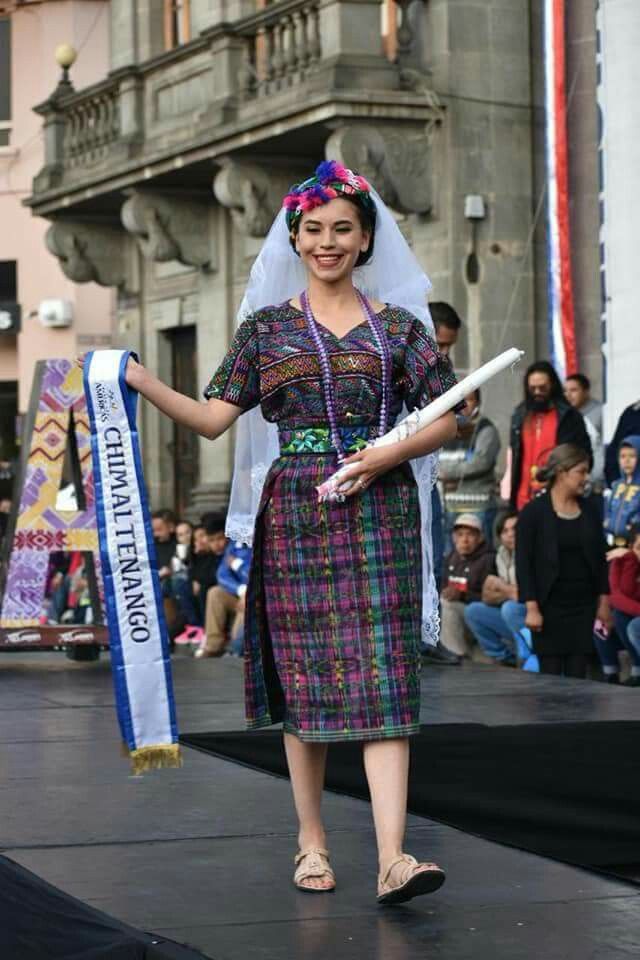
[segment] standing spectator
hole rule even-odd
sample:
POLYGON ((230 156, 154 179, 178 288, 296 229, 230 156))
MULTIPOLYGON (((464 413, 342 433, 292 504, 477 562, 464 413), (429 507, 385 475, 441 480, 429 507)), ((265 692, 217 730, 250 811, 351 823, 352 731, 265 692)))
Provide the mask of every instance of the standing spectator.
POLYGON ((238 542, 231 542, 227 546, 217 573, 218 584, 208 590, 206 598, 205 629, 205 640, 203 645, 194 655, 199 658, 222 656, 230 640, 242 629, 244 621, 245 598, 251 561, 251 549, 238 542), (228 631, 230 619, 233 625, 228 631))
POLYGON ((627 546, 632 528, 640 522, 640 436, 629 436, 624 439, 619 447, 618 459, 620 478, 614 482, 610 495, 606 499, 605 506, 604 527, 607 538, 613 546, 627 546))
POLYGON ((440 301, 436 301, 429 304, 429 308, 435 331, 435 337, 439 352, 445 356, 449 356, 450 352, 456 343, 462 326, 462 322, 458 314, 450 304, 440 301))
POLYGON ((518 601, 515 560, 517 514, 512 512, 502 515, 498 522, 497 531, 500 543, 496 557, 496 574, 489 574, 483 584, 481 601, 473 601, 464 608, 464 619, 469 629, 486 655, 503 664, 516 664, 516 657, 524 662, 528 659, 530 651, 521 633, 525 627, 526 607, 518 601))
POLYGON ((524 380, 524 400, 515 410, 512 416, 510 434, 511 460, 511 479, 510 502, 513 509, 519 511, 543 488, 537 473, 545 465, 552 450, 560 444, 573 444, 585 451, 587 460, 591 466, 592 450, 583 417, 565 401, 560 381, 552 365, 546 361, 540 361, 533 364, 527 369, 524 380))
MULTIPOLYGON (((631 661, 631 675, 625 684, 631 686, 640 686, 640 527, 635 527, 631 534, 631 548, 623 555, 613 560, 610 567, 611 599, 610 597, 617 637, 621 644, 628 651, 631 661)), ((617 652, 614 646, 613 657, 610 663, 606 663, 601 653, 605 675, 614 676, 617 680, 618 670, 617 652)))
POLYGON ((496 464, 500 446, 498 430, 489 418, 481 415, 481 396, 479 388, 466 400, 459 425, 457 437, 442 448, 439 459, 439 477, 442 485, 445 516, 445 549, 451 549, 451 533, 459 514, 472 512, 481 519, 485 541, 492 545, 496 512, 496 464))
POLYGON ((593 490, 596 494, 601 494, 604 488, 604 448, 602 436, 602 403, 591 396, 591 384, 589 378, 582 373, 574 373, 567 377, 565 383, 565 396, 568 403, 583 416, 591 444, 593 457, 593 465, 591 473, 591 482, 593 490))
POLYGON ((591 501, 583 497, 589 473, 589 461, 584 448, 564 443, 554 450, 540 473, 540 480, 548 485, 546 492, 526 505, 519 516, 516 549, 517 580, 521 602, 526 603, 526 625, 532 631, 534 651, 538 657, 541 672, 576 677, 586 677, 589 656, 593 649, 593 626, 596 618, 610 626, 611 618, 608 602, 608 585, 605 542, 597 509, 591 501))
MULTIPOLYGON (((460 317, 451 305, 442 301, 436 301, 428 304, 434 325, 436 342, 439 352, 447 357, 456 343, 462 326, 460 317)), ((444 520, 442 504, 437 486, 433 486, 431 503, 432 521, 432 545, 435 582, 439 592, 442 582, 442 570, 445 550, 444 535, 444 520)), ((447 649, 439 642, 436 646, 423 645, 422 654, 424 659, 437 665, 460 665, 462 658, 447 649)))
POLYGON ((618 459, 618 452, 621 441, 629 435, 640 435, 640 400, 626 408, 621 415, 610 443, 607 447, 605 459, 605 477, 607 486, 611 487, 620 475, 618 459))
POLYGON ((482 587, 487 576, 495 571, 495 556, 484 538, 482 524, 479 518, 472 514, 461 514, 457 519, 453 529, 454 550, 445 558, 443 587, 441 597, 441 643, 447 649, 461 656, 470 655, 473 638, 466 629, 464 617, 465 604, 481 599, 482 587))

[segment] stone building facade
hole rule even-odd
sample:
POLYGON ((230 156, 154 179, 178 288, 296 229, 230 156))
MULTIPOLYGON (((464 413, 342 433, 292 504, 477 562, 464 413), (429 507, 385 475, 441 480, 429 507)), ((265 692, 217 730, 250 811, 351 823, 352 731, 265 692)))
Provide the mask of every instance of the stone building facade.
MULTIPOLYGON (((48 100, 37 108, 43 119, 47 155, 29 202, 34 213, 51 221, 46 244, 71 280, 97 283, 118 291, 114 343, 135 348, 160 377, 197 396, 226 350, 249 267, 289 185, 326 157, 338 159, 369 177, 397 215, 401 228, 434 282, 433 298, 453 302, 467 323, 454 360, 459 370, 475 366, 510 345, 525 349, 529 360, 545 353, 543 268, 534 217, 540 196, 540 98, 535 37, 539 0, 234 0, 189 0, 162 19, 162 0, 111 0, 111 71, 99 83, 48 100)), ((186 436, 144 404, 142 424, 146 476, 154 506, 175 504, 194 513, 226 501, 234 440, 228 435, 212 443, 186 436)), ((504 433, 522 384, 518 374, 497 379, 487 390, 486 407, 504 433)))

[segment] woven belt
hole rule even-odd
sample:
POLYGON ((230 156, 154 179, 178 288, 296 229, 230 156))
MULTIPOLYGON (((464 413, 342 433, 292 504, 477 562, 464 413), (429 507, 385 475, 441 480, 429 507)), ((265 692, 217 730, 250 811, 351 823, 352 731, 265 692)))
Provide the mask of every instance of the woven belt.
MULTIPOLYGON (((328 426, 314 426, 312 427, 300 427, 293 429, 279 429, 280 455, 318 454, 335 453, 328 426)), ((374 424, 349 427, 338 427, 343 447, 346 453, 351 454, 363 449, 377 434, 377 428, 374 424)))

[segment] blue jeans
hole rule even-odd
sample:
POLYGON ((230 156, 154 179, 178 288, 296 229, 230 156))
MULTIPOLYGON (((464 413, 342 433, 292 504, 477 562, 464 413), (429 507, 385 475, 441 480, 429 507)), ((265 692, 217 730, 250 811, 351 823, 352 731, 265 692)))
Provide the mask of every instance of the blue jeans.
MULTIPOLYGON (((496 508, 491 508, 484 510, 472 511, 482 523, 483 533, 486 541, 493 550, 494 538, 494 528, 497 512, 496 508)), ((452 534, 454 524, 461 513, 450 511, 444 511, 444 556, 448 555, 453 548, 452 534)))
POLYGON ((472 602, 465 607, 464 619, 483 651, 489 656, 501 662, 513 662, 515 654, 522 662, 529 657, 531 651, 522 634, 526 613, 526 606, 515 601, 506 601, 500 606, 493 606, 480 602, 472 602))
POLYGON ((615 639, 610 635, 606 642, 596 640, 596 645, 605 673, 617 672, 618 668, 617 651, 621 645, 626 649, 632 662, 632 676, 640 676, 640 617, 633 617, 614 609, 614 621, 619 644, 615 644, 615 639), (615 666, 615 671, 611 668, 615 666))

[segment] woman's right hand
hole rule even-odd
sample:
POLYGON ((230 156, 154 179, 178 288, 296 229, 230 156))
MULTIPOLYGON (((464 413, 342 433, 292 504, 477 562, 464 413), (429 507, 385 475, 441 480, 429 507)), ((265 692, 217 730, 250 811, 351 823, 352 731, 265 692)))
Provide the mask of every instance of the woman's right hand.
POLYGON ((537 605, 534 607, 528 607, 526 612, 525 625, 527 627, 533 632, 538 632, 542 631, 544 620, 541 612, 537 605))
MULTIPOLYGON (((139 378, 144 369, 142 365, 131 356, 129 356, 125 373, 125 380, 128 386, 135 388, 138 382, 139 384, 139 378)), ((82 370, 83 368, 87 357, 87 353, 79 355, 76 359, 76 363, 82 370)))

